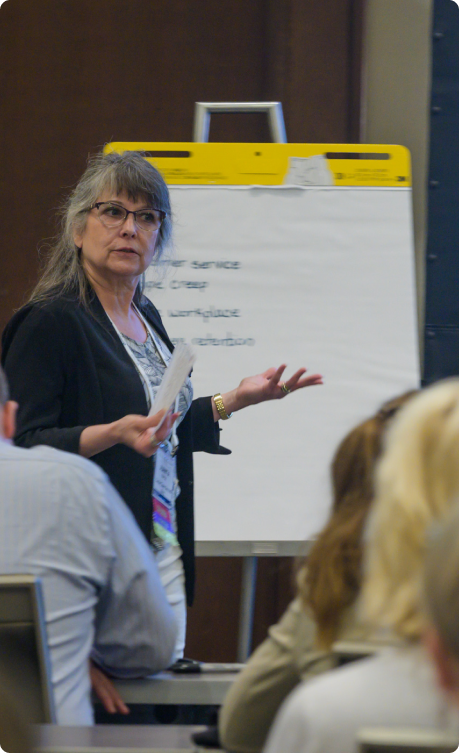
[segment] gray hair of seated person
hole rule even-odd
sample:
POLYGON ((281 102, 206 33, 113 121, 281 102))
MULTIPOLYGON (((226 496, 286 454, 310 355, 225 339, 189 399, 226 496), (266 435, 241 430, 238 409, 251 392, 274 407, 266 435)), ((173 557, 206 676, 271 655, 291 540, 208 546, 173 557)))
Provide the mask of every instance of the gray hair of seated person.
POLYGON ((457 502, 452 511, 442 523, 435 525, 429 532, 428 548, 425 562, 423 584, 423 598, 428 618, 436 628, 446 648, 459 660, 459 507, 457 502))
POLYGON ((9 399, 9 390, 7 378, 4 371, 0 366, 0 409, 2 409, 5 404, 9 399))
MULTIPOLYGON (((155 252, 155 263, 160 259, 171 237, 172 229, 170 198, 167 186, 161 174, 152 164, 147 161, 141 152, 126 151, 121 154, 116 153, 98 154, 89 159, 86 170, 64 203, 59 214, 59 231, 46 256, 39 281, 30 295, 28 302, 38 302, 52 299, 68 292, 77 292, 80 302, 87 307, 90 299, 91 289, 81 262, 81 251, 74 242, 74 232, 84 232, 89 211, 105 192, 109 192, 116 196, 124 192, 133 202, 142 199, 149 205, 164 211, 166 215, 159 229, 155 252)), ((137 305, 141 302, 145 281, 142 274, 134 296, 134 301, 137 305)))

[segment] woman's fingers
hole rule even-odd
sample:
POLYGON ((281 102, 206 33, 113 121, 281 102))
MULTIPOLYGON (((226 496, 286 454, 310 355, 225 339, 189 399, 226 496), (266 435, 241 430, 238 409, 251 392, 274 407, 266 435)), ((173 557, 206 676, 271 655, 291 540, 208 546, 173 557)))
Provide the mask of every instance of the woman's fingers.
POLYGON ((166 439, 169 435, 172 429, 173 425, 177 419, 182 414, 178 413, 170 413, 166 418, 159 429, 153 430, 150 441, 153 442, 153 440, 159 444, 166 439))
POLYGON ((166 411, 166 409, 163 409, 150 416, 142 417, 144 416, 132 416, 133 419, 138 419, 136 426, 142 430, 154 429, 163 423, 167 422, 168 418, 172 411, 166 411))
POLYGON ((286 363, 277 368, 273 367, 270 368, 260 375, 270 381, 276 384, 280 379, 286 367, 286 363))
POLYGON ((166 409, 163 409, 150 416, 145 417, 145 420, 149 422, 148 426, 155 426, 159 424, 162 420, 166 413, 166 409))
MULTIPOLYGON (((321 374, 316 374, 304 376, 307 372, 306 368, 302 367, 295 372, 289 379, 284 382, 279 382, 282 393, 279 397, 283 397, 289 394, 289 393, 308 386, 323 384, 323 378, 321 374)), ((285 367, 281 370, 283 371, 285 367)))
POLYGON ((279 381, 285 368, 286 368, 286 364, 282 364, 284 365, 277 367, 273 366, 272 365, 270 369, 266 369, 261 376, 270 381, 274 380, 279 381))
POLYGON ((322 375, 318 374, 313 374, 298 380, 296 384, 294 385, 293 389, 299 389, 303 387, 310 386, 318 384, 323 384, 323 379, 322 375))
POLYGON ((126 416, 119 420, 119 442, 125 444, 146 457, 151 456, 156 450, 158 445, 167 439, 171 432, 174 423, 181 413, 173 413, 169 411, 165 417, 166 411, 162 410, 152 416, 147 417, 135 415, 126 416))
POLYGON ((308 371, 304 368, 301 368, 291 377, 285 382, 285 386, 291 391, 315 384, 322 384, 323 380, 322 375, 318 374, 309 375, 303 378, 302 377, 308 371))
POLYGON ((284 383, 287 388, 291 391, 298 385, 299 381, 301 378, 306 372, 306 368, 300 368, 297 372, 284 383))

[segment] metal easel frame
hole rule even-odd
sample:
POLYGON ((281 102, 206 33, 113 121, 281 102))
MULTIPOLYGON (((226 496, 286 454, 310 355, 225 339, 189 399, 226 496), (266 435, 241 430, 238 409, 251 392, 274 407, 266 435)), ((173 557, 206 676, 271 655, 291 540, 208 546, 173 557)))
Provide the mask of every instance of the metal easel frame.
MULTIPOLYGON (((267 114, 272 141, 276 143, 287 143, 282 107, 281 102, 239 102, 235 103, 223 102, 218 103, 196 102, 195 109, 193 131, 193 142, 208 142, 210 123, 210 117, 212 113, 242 113, 261 112, 267 114)), ((257 557, 253 555, 243 556, 240 609, 237 657, 237 662, 246 662, 251 652, 256 585, 257 557)))
POLYGON ((240 102, 234 103, 224 102, 218 103, 196 102, 195 107, 193 130, 193 141, 198 142, 208 142, 210 122, 210 117, 212 113, 249 113, 256 112, 267 113, 268 121, 273 143, 287 143, 282 107, 281 102, 240 102))

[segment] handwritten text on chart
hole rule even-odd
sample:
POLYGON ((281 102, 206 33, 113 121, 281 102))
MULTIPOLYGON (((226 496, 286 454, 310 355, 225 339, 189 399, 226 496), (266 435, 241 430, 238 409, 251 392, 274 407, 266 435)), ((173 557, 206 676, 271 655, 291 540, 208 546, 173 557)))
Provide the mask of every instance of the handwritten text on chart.
POLYGON ((215 268, 218 269, 237 270, 241 268, 241 262, 237 261, 224 260, 214 261, 190 261, 185 259, 177 260, 178 259, 170 260, 167 259, 163 260, 162 259, 152 265, 154 266, 170 266, 176 268, 183 268, 189 265, 189 267, 193 269, 206 270, 215 268))
MULTIPOLYGON (((196 346, 218 346, 227 347, 246 346, 253 347, 256 342, 254 338, 236 338, 232 336, 232 333, 227 333, 227 337, 221 338, 213 337, 210 333, 204 338, 192 338, 191 343, 196 346)), ((182 342, 186 342, 185 338, 171 338, 173 345, 176 346, 182 342)))
MULTIPOLYGON (((185 259, 175 260, 164 260, 159 260, 155 266, 160 266, 165 265, 182 269, 187 266, 193 270, 197 270, 201 272, 215 269, 232 271, 241 269, 241 262, 237 261, 224 260, 214 261, 200 261, 196 260, 190 261, 185 259)), ((210 282, 203 280, 171 279, 168 283, 162 280, 148 280, 145 284, 145 290, 163 290, 167 287, 173 290, 195 290, 202 293, 209 287, 210 282)))
POLYGON ((239 318, 241 314, 239 309, 217 309, 210 305, 209 309, 203 309, 199 308, 188 310, 168 310, 168 317, 201 317, 205 322, 210 318, 239 318))
MULTIPOLYGON (((209 282, 205 281, 175 280, 171 280, 168 285, 168 287, 175 290, 178 289, 193 289, 202 292, 209 286, 209 282)), ((164 290, 166 286, 163 282, 159 281, 147 281, 145 284, 145 290, 155 289, 160 290, 164 290)))

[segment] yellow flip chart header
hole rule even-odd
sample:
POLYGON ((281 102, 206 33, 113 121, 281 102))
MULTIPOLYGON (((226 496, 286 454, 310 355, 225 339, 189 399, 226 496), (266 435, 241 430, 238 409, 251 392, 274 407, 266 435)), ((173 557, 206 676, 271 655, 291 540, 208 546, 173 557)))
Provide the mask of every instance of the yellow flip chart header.
POLYGON ((167 183, 183 185, 190 184, 225 185, 372 186, 411 187, 410 155, 408 149, 402 146, 387 145, 240 143, 154 142, 113 142, 105 146, 104 153, 129 151, 133 150, 143 152, 145 157, 161 171, 167 183))

